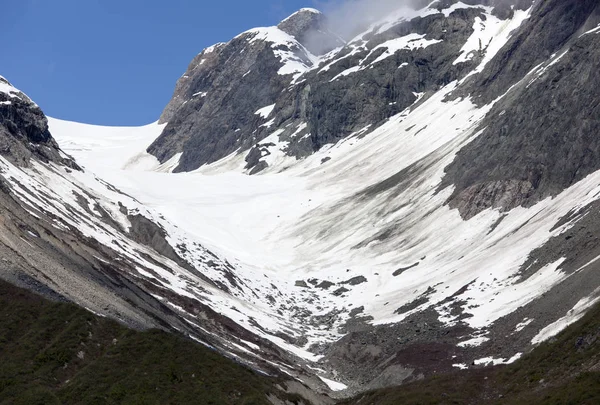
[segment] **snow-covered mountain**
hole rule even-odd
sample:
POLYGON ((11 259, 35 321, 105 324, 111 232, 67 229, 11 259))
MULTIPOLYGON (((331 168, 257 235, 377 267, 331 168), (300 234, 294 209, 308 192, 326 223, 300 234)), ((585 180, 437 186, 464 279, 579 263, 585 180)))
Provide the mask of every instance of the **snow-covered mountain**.
POLYGON ((2 202, 16 212, 1 224, 2 246, 20 252, 30 245, 39 258, 19 257, 27 263, 10 273, 17 282, 21 274, 92 310, 142 327, 155 326, 181 331, 265 371, 288 373, 316 390, 334 390, 338 396, 405 382, 441 371, 511 362, 579 317, 600 298, 597 260, 600 256, 598 212, 600 192, 598 65, 600 57, 600 7, 597 1, 549 0, 448 1, 399 8, 351 39, 340 38, 319 11, 303 8, 276 27, 258 28, 200 52, 178 82, 175 93, 159 122, 140 128, 104 128, 49 119, 50 131, 62 149, 52 142, 39 109, 4 81, 0 90, 0 135, 30 152, 24 160, 9 147, 2 149, 2 202), (35 113, 44 139, 16 134, 9 122, 27 129, 29 124, 3 117, 35 113), (56 265, 45 267, 48 250, 56 265), (15 113, 15 97, 26 106, 15 113))

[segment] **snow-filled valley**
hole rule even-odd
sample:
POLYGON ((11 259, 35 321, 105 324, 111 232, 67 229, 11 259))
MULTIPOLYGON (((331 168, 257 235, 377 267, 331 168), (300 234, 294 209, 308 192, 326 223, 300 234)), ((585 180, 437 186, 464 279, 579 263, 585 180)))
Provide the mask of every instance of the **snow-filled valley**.
MULTIPOLYGON (((463 313, 472 315, 465 320, 481 343, 490 324, 538 297, 568 277, 558 269, 562 261, 548 265, 528 280, 520 280, 519 272, 530 252, 571 225, 551 230, 562 217, 597 198, 599 175, 594 175, 553 199, 545 200, 530 208, 518 208, 506 214, 490 209, 465 222, 456 211, 444 205, 452 190, 437 191, 445 167, 463 145, 478 135, 473 131, 491 107, 477 108, 468 100, 443 102, 444 96, 457 85, 452 84, 410 111, 403 112, 363 139, 351 138, 322 150, 303 161, 289 163, 285 171, 249 176, 243 173, 243 162, 235 155, 191 173, 171 174, 143 150, 151 142, 161 128, 156 124, 140 128, 99 128, 50 119, 51 131, 67 153, 72 154, 84 167, 156 211, 195 241, 228 259, 257 294, 274 294, 269 284, 276 284, 281 295, 276 300, 284 318, 309 338, 304 346, 293 350, 306 359, 318 359, 309 353, 312 345, 341 338, 336 329, 346 321, 351 309, 364 307, 364 315, 373 317, 374 324, 394 323, 432 306, 443 323, 450 325, 458 322, 450 307, 459 302, 463 313), (417 164, 417 170, 398 183, 383 187, 380 183, 417 164), (335 313, 335 322, 326 326, 309 321, 311 317, 335 313), (398 313, 397 309, 423 297, 428 299, 410 311, 398 313), (356 278, 365 280, 354 286, 347 282, 356 278), (331 282, 332 288, 324 289, 315 285, 331 282), (307 318, 298 315, 305 310, 311 315, 307 318)), ((265 328, 275 334, 282 325, 276 323, 265 328)))
MULTIPOLYGON (((48 118, 49 129, 65 160, 72 156, 83 171, 40 159, 22 167, 0 156, 0 173, 28 213, 67 235, 75 232, 94 247, 76 247, 97 268, 120 269, 135 296, 121 299, 90 286, 82 274, 66 275, 62 262, 53 263, 43 276, 54 280, 53 288, 92 311, 149 326, 170 327, 267 373, 273 367, 306 383, 348 393, 385 385, 370 385, 378 376, 358 373, 352 366, 360 362, 395 371, 398 350, 414 343, 440 344, 444 367, 466 369, 483 365, 510 363, 577 320, 600 299, 600 288, 593 277, 600 255, 580 264, 566 247, 554 248, 553 241, 571 239, 600 197, 600 171, 595 171, 549 197, 527 204, 496 203, 497 189, 489 191, 491 203, 467 216, 456 202, 457 183, 447 180, 448 168, 466 148, 480 141, 493 119, 509 114, 512 101, 543 81, 575 52, 567 43, 490 99, 475 94, 474 84, 522 27, 537 22, 533 9, 513 8, 503 17, 491 7, 454 2, 446 8, 434 2, 419 11, 402 8, 367 27, 363 33, 320 56, 313 55, 299 39, 277 27, 257 28, 234 37, 236 55, 228 55, 229 43, 205 49, 190 66, 189 74, 211 68, 223 51, 227 61, 271 51, 277 64, 273 80, 285 90, 260 100, 259 106, 243 99, 243 113, 249 113, 231 133, 249 135, 226 144, 228 153, 188 171, 179 170, 190 155, 187 139, 163 140, 180 123, 194 134, 198 122, 184 120, 211 103, 216 105, 207 116, 212 117, 236 89, 182 75, 167 120, 139 127, 103 127, 48 118), (392 66, 401 79, 389 79, 388 89, 398 101, 383 104, 389 114, 366 123, 358 119, 350 134, 321 142, 313 132, 322 116, 302 104, 320 85, 343 94, 333 102, 316 97, 333 120, 345 115, 331 106, 346 101, 354 87, 375 86, 380 66, 392 66), (444 71, 439 77, 427 78, 421 67, 430 63, 444 71), (140 304, 141 289, 160 304, 140 304), (166 153, 151 153, 154 144, 173 147, 166 153), (462 29, 469 34, 458 38, 449 35, 462 29), (416 83, 410 92, 401 87, 412 80, 416 83), (301 105, 293 114, 287 104, 301 105), (250 150, 258 154, 253 165, 250 150)), ((0 240, 12 247, 41 245, 49 240, 73 243, 35 227, 25 228, 30 236, 13 238, 0 232, 0 240)), ((240 80, 251 76, 252 68, 242 58, 231 63, 240 80)), ((0 91, 12 99, 22 93, 0 80, 0 91)), ((576 40, 586 41, 599 31, 588 27, 576 40)), ((359 92, 357 104, 367 104, 366 96, 359 92)), ((501 176, 490 168, 490 180, 501 176)), ((314 17, 316 10, 303 9, 314 17)))

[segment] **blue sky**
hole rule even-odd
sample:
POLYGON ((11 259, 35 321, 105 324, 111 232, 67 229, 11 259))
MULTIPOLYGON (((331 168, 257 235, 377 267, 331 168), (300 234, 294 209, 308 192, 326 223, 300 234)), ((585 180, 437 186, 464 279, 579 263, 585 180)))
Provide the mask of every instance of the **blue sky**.
POLYGON ((313 0, 222 0, 214 1, 190 0, 10 0, 1 2, 3 39, 0 51, 0 73, 39 104, 47 115, 63 119, 103 125, 140 125, 155 121, 170 98, 177 78, 184 72, 191 59, 205 47, 221 41, 227 41, 241 32, 256 26, 273 25, 299 8, 315 6, 313 0))

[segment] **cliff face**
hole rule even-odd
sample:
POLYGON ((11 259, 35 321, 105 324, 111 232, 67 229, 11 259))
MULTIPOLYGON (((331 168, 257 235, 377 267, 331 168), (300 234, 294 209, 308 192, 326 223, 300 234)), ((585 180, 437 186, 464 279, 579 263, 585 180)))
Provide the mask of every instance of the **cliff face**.
POLYGON ((598 101, 598 78, 594 67, 600 63, 600 36, 590 32, 600 23, 600 5, 595 1, 546 1, 539 4, 529 23, 512 38, 480 75, 466 84, 462 94, 473 93, 479 103, 487 103, 508 91, 508 96, 498 103, 481 125, 483 132, 475 141, 466 146, 448 168, 442 187, 452 184, 456 186, 450 205, 459 208, 463 215, 469 218, 490 207, 508 209, 522 205, 529 206, 548 196, 554 196, 599 169, 600 145, 596 136, 600 131, 600 105, 598 101))
POLYGON ((359 131, 363 134, 377 127, 388 118, 413 104, 421 93, 433 92, 446 84, 463 77, 477 65, 484 53, 484 49, 474 49, 461 64, 452 63, 462 54, 461 49, 472 34, 475 20, 494 10, 447 2, 415 11, 405 9, 372 26, 362 34, 345 43, 328 29, 326 19, 315 10, 305 9, 291 16, 276 27, 253 30, 240 35, 227 44, 219 44, 205 50, 196 57, 178 83, 173 98, 162 115, 161 122, 169 122, 162 135, 147 151, 163 162, 183 152, 177 171, 189 171, 218 160, 234 152, 247 154, 247 167, 253 174, 269 166, 264 155, 279 153, 281 142, 287 145, 282 153, 300 158, 359 131), (279 129, 278 135, 270 136, 279 129))
POLYGON ((315 10, 304 9, 286 19, 277 27, 261 28, 245 32, 226 44, 218 44, 205 50, 194 59, 186 72, 178 82, 174 96, 161 117, 161 122, 169 122, 163 133, 147 150, 163 162, 177 154, 183 152, 177 171, 189 171, 222 158, 237 150, 248 150, 260 140, 263 132, 269 127, 267 118, 280 95, 291 82, 314 64, 317 58, 312 52, 322 52, 330 49, 340 40, 326 30, 323 16, 315 10))
POLYGON ((384 123, 387 119, 414 104, 417 98, 431 94, 452 81, 462 79, 476 68, 488 52, 489 34, 482 37, 478 43, 467 43, 476 29, 484 31, 515 18, 515 13, 530 7, 531 1, 442 1, 432 4, 416 4, 417 10, 405 8, 389 15, 354 38, 345 41, 332 33, 324 16, 313 9, 305 9, 291 16, 276 27, 249 31, 227 43, 208 48, 196 57, 178 83, 173 98, 162 115, 161 122, 169 122, 160 138, 147 150, 163 163, 179 153, 183 153, 176 171, 189 171, 223 158, 234 152, 247 154, 247 168, 250 173, 257 173, 270 165, 266 156, 282 154, 302 158, 351 135, 364 135, 384 123))
POLYGON ((21 92, 15 88, 4 78, 0 76, 0 155, 20 166, 28 166, 31 158, 34 157, 45 162, 53 162, 74 168, 78 167, 68 156, 61 154, 58 145, 49 132, 47 119, 37 105, 21 92))

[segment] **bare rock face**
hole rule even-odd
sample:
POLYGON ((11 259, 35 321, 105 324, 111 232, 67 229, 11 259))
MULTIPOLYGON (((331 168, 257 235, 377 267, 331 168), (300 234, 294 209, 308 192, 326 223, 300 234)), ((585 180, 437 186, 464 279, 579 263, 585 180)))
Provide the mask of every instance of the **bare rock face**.
POLYGON ((600 64, 600 36, 593 34, 582 35, 600 22, 600 5, 595 1, 556 1, 540 2, 530 21, 490 63, 481 76, 472 82, 467 91, 473 91, 480 103, 487 103, 514 86, 509 94, 496 105, 481 124, 482 134, 460 151, 453 163, 447 169, 442 188, 454 183, 456 187, 449 204, 460 209, 462 216, 468 218, 490 207, 508 209, 521 205, 529 206, 548 196, 554 196, 600 168, 600 106, 598 102, 598 76, 595 68, 600 64))
POLYGON ((344 45, 344 42, 328 29, 326 17, 318 10, 308 8, 304 8, 282 21, 277 27, 284 32, 294 37, 310 52, 315 55, 321 55, 330 51, 339 46, 344 45))
POLYGON ((32 155, 43 162, 53 162, 74 168, 78 168, 73 160, 60 152, 58 145, 49 133, 47 119, 37 105, 26 96, 15 88, 5 79, 0 76, 0 155, 18 166, 28 166, 32 155))
POLYGON ((484 14, 483 8, 460 8, 446 15, 442 11, 407 21, 401 20, 386 29, 375 27, 361 38, 340 48, 322 62, 314 56, 340 44, 340 39, 328 31, 326 19, 314 9, 303 9, 269 30, 275 30, 283 40, 273 41, 254 29, 242 34, 226 44, 219 44, 204 51, 196 57, 178 83, 173 98, 162 115, 161 122, 169 122, 164 132, 147 150, 163 162, 182 152, 177 171, 192 171, 205 164, 214 162, 234 152, 246 154, 247 169, 254 174, 269 166, 263 158, 271 153, 262 141, 280 127, 279 140, 287 143, 286 155, 301 158, 313 153, 322 147, 359 132, 364 135, 415 102, 420 94, 426 94, 466 75, 481 59, 477 55, 465 63, 453 64, 473 30, 474 20, 484 14), (412 34, 422 37, 428 46, 408 46, 388 56, 381 56, 387 51, 386 42, 412 34), (284 59, 304 66, 304 74, 282 74, 284 59), (273 107, 267 117, 261 117, 256 111, 268 106, 273 107), (313 42, 326 47, 318 50, 313 42), (352 75, 346 71, 354 67, 352 75))
POLYGON ((257 140, 257 131, 266 121, 256 110, 275 104, 278 96, 293 78, 294 72, 285 70, 286 59, 307 67, 312 63, 310 53, 292 37, 274 27, 245 32, 228 43, 205 49, 194 61, 177 86, 176 94, 161 119, 169 122, 162 134, 147 150, 163 162, 179 153, 183 153, 177 171, 191 171, 206 163, 214 162, 239 149, 248 150, 257 140))
POLYGON ((217 67, 220 59, 218 57, 220 49, 226 44, 220 43, 204 50, 191 61, 185 74, 181 76, 177 83, 173 96, 165 108, 158 122, 162 124, 169 122, 174 116, 175 112, 186 102, 193 93, 190 93, 194 84, 193 78, 197 75, 200 75, 204 72, 208 72, 217 67))
POLYGON ((510 209, 519 206, 525 202, 534 189, 532 184, 528 181, 508 180, 506 181, 493 181, 472 186, 462 191, 451 201, 450 207, 459 209, 465 219, 469 219, 485 209, 494 208, 510 209))

